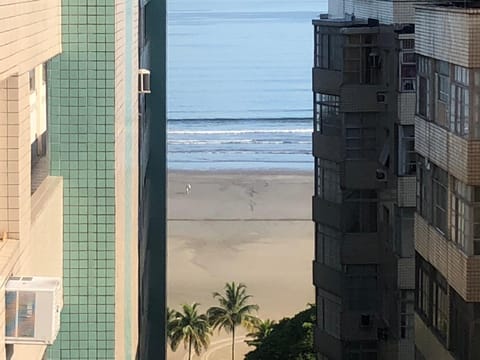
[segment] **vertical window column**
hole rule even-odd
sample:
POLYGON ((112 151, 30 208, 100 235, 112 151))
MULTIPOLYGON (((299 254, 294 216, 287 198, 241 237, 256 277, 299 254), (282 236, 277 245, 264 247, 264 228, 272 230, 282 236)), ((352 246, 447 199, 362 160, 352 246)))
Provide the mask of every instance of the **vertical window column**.
POLYGON ((339 113, 339 97, 334 95, 317 93, 313 96, 315 97, 314 102, 314 131, 318 132, 324 135, 333 136, 340 136, 341 132, 341 127, 339 113))

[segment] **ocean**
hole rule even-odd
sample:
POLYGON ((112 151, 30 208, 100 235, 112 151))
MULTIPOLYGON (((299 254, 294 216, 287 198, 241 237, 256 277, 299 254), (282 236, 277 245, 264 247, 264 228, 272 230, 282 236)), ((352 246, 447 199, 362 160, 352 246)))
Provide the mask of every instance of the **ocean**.
POLYGON ((310 170, 314 167, 311 152, 312 110, 311 73, 313 54, 313 28, 310 21, 326 10, 326 2, 307 0, 294 1, 278 0, 170 0, 168 14, 168 165, 169 169, 202 170, 240 170, 244 169, 267 170, 310 170))

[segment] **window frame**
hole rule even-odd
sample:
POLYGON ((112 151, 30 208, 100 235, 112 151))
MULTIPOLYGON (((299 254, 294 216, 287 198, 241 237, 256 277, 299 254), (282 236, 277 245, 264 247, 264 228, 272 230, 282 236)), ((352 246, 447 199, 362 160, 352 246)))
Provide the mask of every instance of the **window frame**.
POLYGON ((448 173, 442 169, 436 166, 433 167, 432 186, 433 195, 432 198, 432 209, 433 207, 432 218, 433 226, 441 233, 445 236, 447 236, 448 226, 448 197, 449 193, 448 184, 448 173))
POLYGON ((415 148, 415 130, 414 125, 398 125, 398 144, 399 142, 398 151, 398 176, 410 176, 416 174, 417 160, 415 148), (406 135, 407 129, 412 133, 406 135))
POLYGON ((342 271, 341 258, 341 232, 327 226, 317 223, 316 226, 315 253, 316 261, 326 266, 338 271, 342 271))
POLYGON ((340 115, 339 109, 340 105, 340 97, 336 95, 332 95, 323 93, 314 93, 314 131, 324 135, 340 136, 341 132, 340 115))

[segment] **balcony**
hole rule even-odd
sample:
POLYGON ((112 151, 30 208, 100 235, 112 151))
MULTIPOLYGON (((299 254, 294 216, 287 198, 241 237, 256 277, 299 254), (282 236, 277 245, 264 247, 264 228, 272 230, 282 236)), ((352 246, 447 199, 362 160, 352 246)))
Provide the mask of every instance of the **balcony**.
POLYGON ((320 263, 313 260, 313 284, 318 287, 334 295, 341 296, 342 292, 342 273, 320 263))
POLYGON ((480 302, 480 283, 478 280, 480 277, 480 256, 467 256, 464 252, 457 248, 453 242, 449 241, 427 222, 423 217, 416 213, 415 216, 415 249, 422 257, 436 268, 447 280, 447 281, 464 300, 468 302, 480 302))
POLYGON ((312 151, 314 156, 323 159, 330 160, 335 162, 339 162, 343 160, 343 144, 344 142, 342 138, 338 136, 328 136, 321 134, 315 131, 312 135, 312 145, 313 147, 312 151))
POLYGON ((443 169, 447 171, 456 178, 467 184, 474 185, 480 185, 480 140, 468 140, 452 133, 446 129, 434 123, 427 121, 417 115, 415 123, 415 150, 421 155, 430 160, 443 169))
POLYGON ((378 161, 366 160, 346 160, 344 164, 345 168, 345 175, 342 180, 343 180, 343 186, 348 189, 374 189, 381 188, 384 183, 377 180, 376 175, 377 170, 379 166, 378 161))
POLYGON ((324 331, 319 329, 315 326, 314 333, 314 339, 315 349, 320 353, 326 356, 331 360, 342 360, 342 344, 340 340, 332 336, 324 331))
POLYGON ((341 204, 334 203, 320 198, 316 196, 312 196, 312 213, 313 221, 318 222, 337 229, 341 229, 342 224, 341 219, 342 213, 341 204))
POLYGON ((415 51, 421 55, 453 63, 470 68, 476 68, 480 67, 480 57, 476 55, 478 52, 478 45, 480 42, 480 32, 478 32, 480 9, 468 7, 469 2, 467 2, 465 7, 461 6, 457 7, 452 2, 452 6, 417 6, 415 10, 415 51))
POLYGON ((354 84, 349 84, 341 86, 340 95, 340 112, 385 112, 387 109, 388 98, 387 94, 380 85, 354 84))
POLYGON ((378 264, 380 259, 380 250, 378 238, 378 233, 346 233, 343 238, 341 251, 342 263, 345 264, 378 264))
POLYGON ((370 314, 360 311, 343 311, 341 320, 342 328, 342 336, 345 340, 362 341, 376 341, 378 338, 378 328, 383 327, 383 322, 378 320, 374 314, 370 314), (362 323, 362 318, 364 319, 369 318, 368 323, 362 323))
POLYGON ((332 70, 317 68, 312 68, 312 76, 313 82, 312 87, 314 92, 319 93, 324 93, 334 95, 339 95, 342 82, 343 76, 341 71, 332 70))

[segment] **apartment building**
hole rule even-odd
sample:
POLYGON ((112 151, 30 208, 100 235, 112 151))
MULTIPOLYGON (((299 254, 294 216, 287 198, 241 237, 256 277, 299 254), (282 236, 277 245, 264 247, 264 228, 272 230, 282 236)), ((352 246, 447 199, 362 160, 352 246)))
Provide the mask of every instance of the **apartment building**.
POLYGON ((47 137, 49 130, 47 119, 47 89, 46 63, 61 52, 61 9, 59 0, 13 1, 0 2, 0 305, 0 325, 4 330, 0 332, 0 359, 43 359, 47 345, 53 342, 58 331, 58 323, 62 306, 63 243, 63 179, 49 169, 47 137))
MULTIPOLYGON (((149 182, 150 145, 150 117, 158 114, 147 107, 148 98, 153 89, 150 82, 149 55, 146 40, 145 9, 154 1, 116 0, 91 1, 70 0, 62 2, 62 53, 47 64, 47 78, 50 170, 54 174, 64 178, 64 305, 58 339, 48 352, 47 359, 147 359, 149 331, 151 293, 165 293, 151 285, 149 273, 152 254, 149 238, 151 215, 149 190, 144 190, 149 182)), ((155 254, 160 262, 165 261, 165 253, 155 254)), ((166 96, 159 87, 157 102, 166 96)), ((166 223, 156 213, 156 221, 166 223)), ((165 241, 158 233, 155 241, 165 241)), ((164 181, 155 185, 165 187, 164 181)), ((160 320, 158 326, 164 326, 164 321, 160 320)), ((164 301, 155 305, 161 308, 164 301)))
POLYGON ((315 160, 315 190, 312 209, 315 223, 315 259, 313 263, 313 281, 316 289, 317 323, 315 330, 315 345, 320 359, 414 359, 414 245, 413 232, 415 201, 415 181, 416 161, 414 147, 416 68, 414 48, 413 6, 410 2, 358 1, 329 1, 329 13, 313 20, 315 41, 313 77, 314 109, 313 152, 315 160))
POLYGON ((139 165, 139 256, 141 260, 139 264, 140 298, 139 325, 140 329, 139 352, 141 359, 161 360, 166 358, 166 329, 165 325, 166 311, 166 179, 166 1, 150 0, 141 0, 139 18, 139 55, 140 69, 151 69, 151 94, 140 94, 139 103, 139 139, 140 144, 139 165))
POLYGON ((417 287, 415 324, 417 355, 419 359, 454 359, 471 360, 480 358, 480 128, 479 106, 480 102, 480 6, 476 1, 416 7, 415 19, 418 80, 415 122, 415 148, 418 154, 417 184, 417 210, 415 216, 416 281, 417 287))

